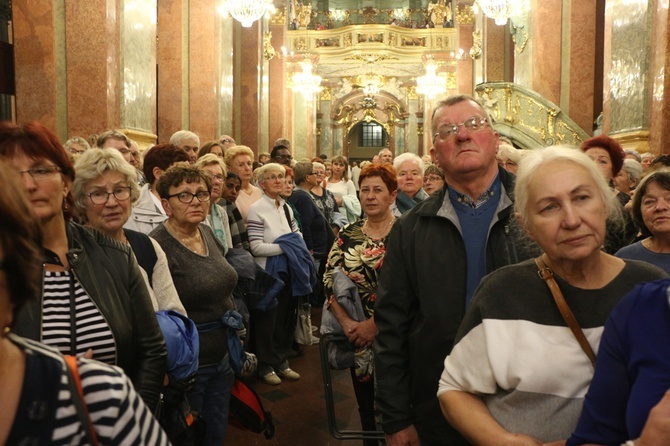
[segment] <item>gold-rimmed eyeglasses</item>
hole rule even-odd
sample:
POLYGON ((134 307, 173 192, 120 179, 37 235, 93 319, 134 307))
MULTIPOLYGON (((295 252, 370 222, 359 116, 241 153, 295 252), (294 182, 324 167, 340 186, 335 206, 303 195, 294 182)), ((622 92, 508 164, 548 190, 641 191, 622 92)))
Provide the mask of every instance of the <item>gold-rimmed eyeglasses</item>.
POLYGON ((462 126, 470 133, 475 133, 484 129, 489 121, 485 118, 480 116, 474 116, 461 123, 444 125, 437 130, 439 131, 434 134, 434 138, 439 137, 442 141, 446 141, 455 138, 458 133, 460 125, 462 126))

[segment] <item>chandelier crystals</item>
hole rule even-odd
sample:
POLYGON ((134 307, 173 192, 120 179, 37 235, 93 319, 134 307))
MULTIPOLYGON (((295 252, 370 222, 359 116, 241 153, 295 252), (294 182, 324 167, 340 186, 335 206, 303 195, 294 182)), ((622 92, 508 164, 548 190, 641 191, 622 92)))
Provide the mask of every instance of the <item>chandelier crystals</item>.
POLYGON ((291 88, 295 91, 302 93, 305 98, 310 99, 314 94, 319 93, 322 89, 321 85, 322 77, 314 74, 313 73, 313 66, 310 58, 306 57, 304 61, 298 62, 303 71, 294 73, 292 79, 293 84, 291 88))
POLYGON ((417 92, 428 97, 433 97, 446 92, 447 90, 447 78, 442 74, 437 74, 437 64, 433 58, 429 58, 425 63, 426 75, 416 78, 417 86, 417 92))
POLYGON ((506 24, 509 18, 520 14, 523 6, 523 2, 518 0, 476 0, 474 5, 481 9, 484 14, 490 18, 495 20, 495 24, 501 26, 506 24))
POLYGON ((240 22, 243 27, 251 27, 254 22, 260 19, 267 14, 268 16, 276 12, 276 9, 271 0, 224 0, 222 4, 217 8, 220 14, 225 17, 229 15, 240 22))

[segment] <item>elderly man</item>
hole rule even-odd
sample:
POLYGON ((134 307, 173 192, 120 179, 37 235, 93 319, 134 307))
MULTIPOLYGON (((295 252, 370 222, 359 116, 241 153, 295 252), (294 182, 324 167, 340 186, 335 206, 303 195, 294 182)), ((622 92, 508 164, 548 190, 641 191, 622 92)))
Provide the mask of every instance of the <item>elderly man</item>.
POLYGON ((393 155, 390 149, 381 149, 378 155, 379 157, 379 162, 382 164, 389 164, 393 163, 393 155))
POLYGON ((445 358, 451 351, 456 333, 472 294, 483 276, 495 269, 528 258, 528 253, 518 252, 509 230, 513 217, 513 177, 497 165, 496 156, 498 137, 486 112, 476 100, 462 94, 439 102, 433 112, 431 131, 433 135, 432 157, 443 169, 448 187, 436 192, 407 212, 394 226, 390 234, 375 305, 375 319, 379 332, 375 339, 377 388, 376 401, 382 417, 387 446, 410 445, 462 445, 469 444, 445 421, 440 409, 436 393, 445 358))
POLYGON ((236 145, 236 141, 231 136, 227 135, 224 134, 219 137, 219 142, 222 146, 222 148, 225 155, 225 152, 228 148, 236 145))
POLYGON ((169 143, 178 147, 186 152, 189 158, 188 160, 190 164, 194 164, 197 158, 197 154, 200 146, 200 141, 198 136, 193 132, 186 130, 181 130, 174 133, 171 137, 169 143))

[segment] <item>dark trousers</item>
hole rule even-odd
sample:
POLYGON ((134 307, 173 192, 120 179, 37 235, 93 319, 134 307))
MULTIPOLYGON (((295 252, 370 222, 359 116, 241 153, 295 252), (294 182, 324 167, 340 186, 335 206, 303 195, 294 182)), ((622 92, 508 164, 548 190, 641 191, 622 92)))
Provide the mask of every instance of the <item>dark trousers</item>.
POLYGON ((251 311, 249 350, 255 353, 258 359, 258 373, 262 376, 273 370, 278 371, 289 367, 288 358, 294 339, 294 335, 297 319, 297 312, 299 299, 292 295, 290 280, 286 280, 284 288, 278 298, 278 306, 273 310, 266 312, 255 310, 251 311))
MULTIPOLYGON (((367 431, 377 431, 374 410, 374 380, 372 376, 368 381, 362 382, 356 377, 355 371, 355 367, 351 367, 350 370, 354 392, 356 397, 361 423, 362 430, 367 431)), ((363 444, 366 446, 378 446, 378 440, 363 440, 363 444)))

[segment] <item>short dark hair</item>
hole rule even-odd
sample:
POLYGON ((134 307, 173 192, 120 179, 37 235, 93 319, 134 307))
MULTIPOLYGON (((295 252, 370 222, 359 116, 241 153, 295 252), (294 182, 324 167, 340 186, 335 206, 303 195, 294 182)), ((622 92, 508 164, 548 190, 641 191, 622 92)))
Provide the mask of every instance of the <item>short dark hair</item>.
POLYGON ((270 156, 273 159, 275 159, 278 151, 282 149, 290 150, 289 148, 283 145, 277 145, 272 148, 270 156))
POLYGON ((170 144, 161 144, 152 147, 145 153, 143 165, 143 172, 148 183, 152 186, 156 180, 152 170, 157 167, 165 171, 172 165, 175 163, 189 160, 188 154, 174 145, 170 144))
POLYGON ((308 174, 312 173, 314 168, 312 162, 302 161, 296 164, 293 169, 295 173, 294 180, 295 184, 299 185, 303 183, 308 175, 308 174))
POLYGON ((156 186, 156 190, 161 198, 168 199, 170 187, 176 187, 184 182, 189 183, 198 183, 201 181, 205 183, 207 189, 211 194, 212 184, 211 177, 208 175, 200 168, 187 162, 181 162, 169 168, 160 178, 156 186))
MULTIPOLYGON (((75 170, 70 157, 54 133, 39 122, 33 121, 20 126, 9 122, 0 122, 0 157, 11 158, 19 154, 35 159, 44 158, 54 163, 60 170, 62 175, 72 182, 75 177, 75 170)), ((65 220, 70 220, 74 215, 74 199, 69 191, 65 198, 64 215, 65 220)))
POLYGON ((239 181, 241 184, 241 179, 238 174, 229 170, 226 177, 226 180, 231 179, 233 179, 239 181))
POLYGON ((0 182, 3 186, 3 192, 0 196, 0 213, 3 217, 0 227, 0 267, 5 273, 9 299, 13 306, 13 314, 30 299, 37 298, 40 294, 42 278, 42 235, 39 225, 39 221, 34 217, 31 207, 25 194, 25 190, 19 174, 6 161, 0 160, 0 182))
POLYGON ((123 141, 129 150, 131 147, 130 139, 123 133, 117 130, 107 130, 98 136, 96 144, 97 147, 102 148, 105 142, 111 139, 123 141))
POLYGON ((599 135, 583 141, 579 148, 586 153, 589 149, 596 148, 601 148, 605 150, 609 153, 612 164, 612 175, 616 176, 622 168, 625 155, 621 145, 614 139, 606 135, 599 135))
POLYGON ((364 179, 371 177, 380 177, 391 193, 397 189, 398 187, 396 170, 391 164, 370 164, 362 169, 359 176, 359 187, 361 186, 364 179))
POLYGON ((653 235, 647 226, 645 225, 641 210, 642 202, 648 188, 651 183, 656 183, 663 189, 670 191, 670 171, 664 170, 658 170, 647 175, 636 188, 633 200, 632 209, 633 219, 643 236, 648 237, 653 235))

